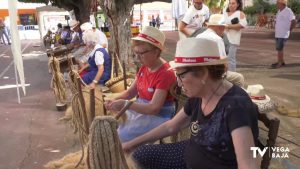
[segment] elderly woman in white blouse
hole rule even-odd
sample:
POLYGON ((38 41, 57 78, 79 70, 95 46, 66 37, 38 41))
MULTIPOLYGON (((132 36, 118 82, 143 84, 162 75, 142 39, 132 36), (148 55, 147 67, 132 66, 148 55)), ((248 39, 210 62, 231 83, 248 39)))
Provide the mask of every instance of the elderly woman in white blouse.
POLYGON ((229 41, 228 61, 228 70, 231 71, 236 71, 236 55, 237 49, 240 44, 241 34, 241 29, 245 28, 247 25, 246 17, 244 13, 242 11, 242 0, 229 0, 229 5, 224 15, 226 27, 225 34, 226 34, 229 41))

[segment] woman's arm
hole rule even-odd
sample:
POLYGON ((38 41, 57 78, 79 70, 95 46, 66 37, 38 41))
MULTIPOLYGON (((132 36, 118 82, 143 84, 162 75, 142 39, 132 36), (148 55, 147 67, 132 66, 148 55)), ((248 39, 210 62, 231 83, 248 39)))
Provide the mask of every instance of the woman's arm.
MULTIPOLYGON (((153 115, 158 114, 163 105, 168 94, 168 91, 160 89, 156 89, 154 94, 150 103, 138 103, 136 102, 132 103, 130 107, 128 108, 142 114, 153 115)), ((125 106, 126 102, 126 100, 124 99, 119 99, 117 100, 112 101, 114 102, 109 103, 107 108, 114 111, 119 111, 125 106)))
POLYGON ((109 110, 118 111, 122 109, 125 104, 125 100, 129 100, 133 98, 137 95, 136 82, 136 80, 134 80, 134 81, 130 87, 130 88, 122 92, 121 94, 114 98, 105 102, 105 106, 107 110, 109 110))
POLYGON ((252 133, 251 128, 247 126, 242 126, 244 127, 241 127, 234 129, 231 133, 232 138, 236 156, 238 165, 238 169, 259 169, 259 161, 258 159, 253 157, 253 154, 250 148, 255 146, 253 137, 252 133))
POLYGON ((185 127, 190 121, 190 120, 189 116, 186 115, 183 109, 181 109, 176 115, 175 117, 174 117, 170 120, 164 123, 150 131, 141 136, 138 137, 132 140, 122 144, 123 150, 128 153, 140 145, 150 142, 154 142, 159 139, 162 138, 172 135, 176 133, 181 129, 185 127))
POLYGON ((99 83, 98 82, 100 79, 104 71, 104 65, 98 65, 97 68, 98 66, 98 70, 96 75, 93 81, 90 85, 91 88, 95 88, 97 86, 95 85, 99 83))
POLYGON ((235 24, 228 24, 226 25, 226 29, 230 29, 237 30, 237 31, 246 27, 247 23, 245 14, 241 11, 240 12, 240 19, 239 23, 235 24))

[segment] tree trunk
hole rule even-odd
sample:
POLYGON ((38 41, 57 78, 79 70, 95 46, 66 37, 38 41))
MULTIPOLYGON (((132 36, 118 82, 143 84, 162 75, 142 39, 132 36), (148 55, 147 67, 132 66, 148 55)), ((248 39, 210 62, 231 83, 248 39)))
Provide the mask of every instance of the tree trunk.
POLYGON ((131 47, 131 30, 130 26, 131 22, 130 17, 130 13, 132 9, 134 4, 134 0, 99 0, 101 8, 102 8, 104 12, 107 16, 109 20, 111 40, 110 49, 112 51, 120 58, 121 62, 125 62, 128 64, 129 59, 132 54, 131 47))

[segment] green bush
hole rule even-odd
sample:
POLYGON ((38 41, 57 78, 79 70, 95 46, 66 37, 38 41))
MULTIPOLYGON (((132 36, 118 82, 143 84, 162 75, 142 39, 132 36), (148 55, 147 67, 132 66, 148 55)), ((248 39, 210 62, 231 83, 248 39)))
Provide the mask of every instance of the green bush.
POLYGON ((258 12, 257 11, 256 7, 252 6, 248 6, 250 7, 245 7, 244 10, 243 10, 246 15, 254 15, 258 12))
POLYGON ((291 1, 288 5, 295 14, 300 14, 300 2, 295 1, 291 1))

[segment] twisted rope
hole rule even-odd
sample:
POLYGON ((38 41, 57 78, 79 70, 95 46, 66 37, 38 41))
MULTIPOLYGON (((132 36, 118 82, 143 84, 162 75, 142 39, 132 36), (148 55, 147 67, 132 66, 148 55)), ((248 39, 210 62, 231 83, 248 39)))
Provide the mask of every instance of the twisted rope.
POLYGON ((93 122, 91 126, 89 139, 88 146, 88 156, 87 163, 88 169, 129 169, 126 161, 118 135, 117 130, 117 123, 116 119, 110 116, 103 116, 99 117, 96 117, 93 122))
MULTIPOLYGON (((74 133, 78 133, 79 138, 82 150, 82 155, 80 159, 75 168, 77 168, 80 164, 82 161, 84 157, 84 147, 88 141, 89 127, 88 121, 85 121, 84 118, 87 114, 90 114, 89 110, 83 110, 83 108, 80 102, 79 97, 79 92, 76 92, 73 97, 72 100, 71 104, 73 112, 73 115, 71 119, 71 125, 74 129, 74 133)), ((103 99, 95 96, 95 99, 99 102, 103 104, 103 99)), ((84 93, 90 94, 86 91, 81 91, 84 93)))
POLYGON ((50 86, 53 90, 56 98, 60 103, 65 103, 66 101, 66 84, 63 75, 60 71, 60 66, 58 58, 52 57, 49 61, 50 68, 52 73, 52 77, 51 81, 50 86))

